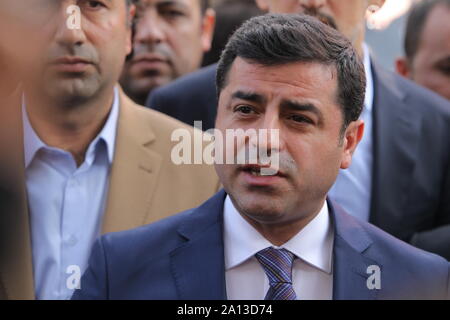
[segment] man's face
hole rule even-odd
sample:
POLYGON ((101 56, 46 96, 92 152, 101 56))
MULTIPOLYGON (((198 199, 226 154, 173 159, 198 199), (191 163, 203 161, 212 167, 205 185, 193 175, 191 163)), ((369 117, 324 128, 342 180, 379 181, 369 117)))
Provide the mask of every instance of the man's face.
POLYGON ((33 53, 36 57, 35 68, 33 72, 34 79, 32 86, 34 91, 39 90, 49 98, 58 101, 86 100, 96 96, 104 89, 113 87, 119 78, 126 55, 131 52, 131 31, 130 24, 133 7, 127 8, 125 0, 100 0, 96 1, 82 0, 65 0, 61 1, 47 0, 32 0, 30 4, 34 6, 32 15, 35 22, 40 24, 40 39, 43 45, 40 49, 33 53), (70 5, 77 5, 79 9, 79 15, 74 11, 67 11, 70 5), (75 27, 77 19, 71 19, 78 16, 80 23, 79 27, 75 27))
POLYGON ((168 83, 182 75, 194 71, 200 67, 204 51, 209 51, 214 23, 214 14, 209 10, 203 15, 200 0, 139 0, 137 6, 135 32, 133 48, 134 50, 132 59, 126 63, 121 80, 121 84, 131 96, 140 96, 144 98, 154 88, 168 83))
POLYGON ((227 84, 220 94, 216 128, 222 131, 225 137, 225 129, 279 129, 279 141, 271 141, 257 146, 275 152, 279 152, 279 172, 272 176, 261 176, 251 172, 252 166, 235 164, 229 165, 216 164, 216 169, 223 185, 239 211, 251 220, 266 224, 287 223, 300 219, 318 211, 336 178, 339 168, 347 168, 351 161, 351 154, 356 146, 355 140, 363 125, 359 122, 352 122, 342 139, 343 114, 337 102, 337 75, 334 67, 316 63, 292 63, 274 66, 263 66, 238 58, 234 62, 228 76, 227 84))
POLYGON ((318 17, 322 21, 334 26, 348 38, 358 48, 364 39, 365 21, 365 17, 366 11, 369 5, 377 5, 382 6, 385 0, 256 0, 261 9, 274 13, 303 13, 318 17))
POLYGON ((412 63, 410 76, 415 82, 432 90, 450 100, 450 9, 446 6, 437 5, 430 13, 424 26, 418 49, 412 63))

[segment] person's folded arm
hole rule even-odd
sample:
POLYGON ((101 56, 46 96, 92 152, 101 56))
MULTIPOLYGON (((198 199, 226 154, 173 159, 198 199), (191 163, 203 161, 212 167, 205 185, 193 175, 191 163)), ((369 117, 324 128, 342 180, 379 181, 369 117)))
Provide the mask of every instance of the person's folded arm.
POLYGON ((94 244, 89 261, 89 266, 88 268, 82 277, 80 289, 75 290, 71 300, 104 300, 108 299, 108 282, 107 263, 106 256, 103 244, 103 236, 94 244))

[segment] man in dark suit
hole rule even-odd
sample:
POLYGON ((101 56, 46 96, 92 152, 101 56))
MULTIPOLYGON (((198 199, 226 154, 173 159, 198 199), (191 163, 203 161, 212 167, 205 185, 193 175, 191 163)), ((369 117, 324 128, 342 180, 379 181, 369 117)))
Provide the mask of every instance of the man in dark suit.
POLYGON ((220 92, 216 136, 216 170, 225 189, 199 207, 139 229, 106 235, 97 242, 92 254, 89 268, 81 281, 81 290, 75 292, 74 299, 248 299, 284 300, 311 299, 443 299, 448 297, 450 264, 443 258, 410 246, 367 223, 351 217, 332 201, 327 201, 327 194, 334 182, 339 170, 350 167, 352 155, 362 137, 364 124, 359 118, 364 102, 365 78, 363 65, 350 42, 333 29, 313 18, 303 15, 269 15, 251 19, 238 30, 227 45, 218 66, 217 87, 220 92), (244 151, 248 156, 255 148, 257 158, 247 157, 240 163, 237 155, 244 151), (219 142, 223 132, 227 132, 226 139, 219 142), (224 153, 227 157, 226 165, 220 158, 224 153), (269 162, 264 161, 263 154, 270 156, 269 162))
MULTIPOLYGON (((449 102, 397 75, 382 69, 370 56, 368 47, 364 45, 364 15, 368 5, 382 5, 384 1, 335 0, 321 1, 281 1, 259 0, 261 9, 273 12, 292 13, 304 13, 315 16, 330 25, 336 25, 339 30, 350 39, 364 61, 367 83, 365 106, 361 117, 365 122, 365 135, 355 155, 351 168, 340 173, 330 195, 352 215, 372 223, 395 236, 418 247, 441 255, 450 260, 450 150, 448 146, 450 135, 450 106, 449 102)), ((209 125, 217 109, 215 101, 212 97, 211 80, 214 75, 214 66, 198 72, 195 77, 187 76, 174 84, 157 90, 149 96, 148 105, 188 123, 198 119, 209 125), (192 114, 204 116, 193 119, 192 114)))
POLYGON ((406 23, 404 45, 405 56, 397 58, 396 63, 396 71, 401 75, 439 94, 450 101, 450 0, 427 0, 414 3, 411 9, 406 23))
POLYGON ((152 91, 147 101, 146 106, 170 116, 190 125, 194 126, 196 121, 202 121, 202 130, 214 129, 217 112, 217 104, 218 102, 215 83, 217 64, 202 68, 185 76, 179 78, 167 86, 163 86, 152 91))

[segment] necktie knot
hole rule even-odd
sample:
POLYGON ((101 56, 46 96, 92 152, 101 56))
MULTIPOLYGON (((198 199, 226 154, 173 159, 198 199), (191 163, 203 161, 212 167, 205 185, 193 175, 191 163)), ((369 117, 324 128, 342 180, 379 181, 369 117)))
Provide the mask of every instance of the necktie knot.
POLYGON ((276 249, 272 247, 263 250, 257 253, 256 256, 257 259, 262 266, 269 280, 270 287, 277 284, 282 283, 292 284, 292 268, 295 257, 291 252, 285 249, 276 249))

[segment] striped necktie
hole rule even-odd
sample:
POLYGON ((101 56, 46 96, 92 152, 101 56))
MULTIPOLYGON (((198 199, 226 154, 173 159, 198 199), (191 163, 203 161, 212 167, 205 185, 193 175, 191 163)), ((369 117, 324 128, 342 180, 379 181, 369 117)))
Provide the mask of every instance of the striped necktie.
POLYGON ((285 249, 277 249, 270 247, 259 252, 255 255, 257 259, 262 266, 269 280, 270 287, 265 297, 265 300, 296 300, 296 295, 292 283, 292 271, 293 261, 295 258, 294 254, 285 249))

